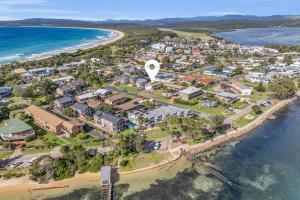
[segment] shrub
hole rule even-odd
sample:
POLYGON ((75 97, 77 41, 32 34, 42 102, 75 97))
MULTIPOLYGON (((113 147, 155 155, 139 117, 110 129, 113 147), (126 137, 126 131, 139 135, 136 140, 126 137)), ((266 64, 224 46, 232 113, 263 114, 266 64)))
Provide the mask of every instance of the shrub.
POLYGON ((127 160, 123 160, 120 162, 120 166, 125 167, 128 165, 129 161, 127 160))
POLYGON ((175 103, 178 103, 186 105, 195 105, 199 103, 197 100, 187 101, 177 98, 174 99, 175 103))

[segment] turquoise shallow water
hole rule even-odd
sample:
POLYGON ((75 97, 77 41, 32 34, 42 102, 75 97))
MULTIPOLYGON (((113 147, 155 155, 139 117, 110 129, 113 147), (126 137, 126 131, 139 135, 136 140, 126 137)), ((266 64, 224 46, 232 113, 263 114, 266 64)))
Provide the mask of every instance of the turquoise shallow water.
POLYGON ((66 50, 69 48, 91 43, 92 42, 103 40, 107 38, 112 36, 112 32, 104 30, 94 29, 66 28, 40 27, 0 27, 0 64, 21 60, 31 57, 37 56, 46 53, 50 53, 55 51, 66 50))
POLYGON ((246 29, 241 29, 231 32, 216 33, 215 36, 221 37, 227 40, 232 41, 239 44, 247 45, 262 46, 268 44, 274 44, 295 45, 300 45, 300 28, 250 28, 246 29))

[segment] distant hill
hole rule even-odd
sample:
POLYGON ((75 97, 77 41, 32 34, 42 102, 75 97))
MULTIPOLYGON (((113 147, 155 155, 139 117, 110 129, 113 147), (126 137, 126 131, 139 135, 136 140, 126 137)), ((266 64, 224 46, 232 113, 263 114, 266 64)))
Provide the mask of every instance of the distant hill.
POLYGON ((284 16, 280 15, 268 16, 260 17, 262 16, 242 15, 227 15, 225 16, 203 16, 187 18, 168 18, 158 19, 136 20, 116 20, 94 21, 71 20, 69 19, 48 19, 38 18, 21 20, 11 21, 0 21, 0 25, 13 26, 63 26, 86 27, 98 27, 110 25, 114 26, 123 25, 143 25, 160 27, 175 28, 212 28, 233 29, 238 28, 261 27, 276 27, 280 26, 291 27, 300 27, 300 16, 284 16))

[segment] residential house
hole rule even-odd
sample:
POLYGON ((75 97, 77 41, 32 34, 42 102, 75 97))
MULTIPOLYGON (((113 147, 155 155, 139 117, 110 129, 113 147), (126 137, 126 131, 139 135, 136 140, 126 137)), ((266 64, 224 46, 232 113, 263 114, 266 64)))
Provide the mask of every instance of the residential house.
POLYGON ((117 110, 122 111, 127 111, 132 110, 138 107, 139 105, 140 107, 140 102, 139 104, 140 99, 134 99, 136 100, 132 100, 123 104, 118 105, 116 106, 117 110))
POLYGON ((54 101, 54 107, 59 110, 62 109, 67 108, 71 106, 75 103, 74 98, 69 96, 65 96, 65 97, 60 98, 54 101))
POLYGON ((139 125, 139 117, 141 117, 146 120, 144 120, 144 125, 145 126, 151 127, 163 122, 168 115, 173 116, 190 117, 194 115, 195 113, 191 110, 186 109, 170 105, 164 105, 152 109, 147 111, 148 112, 143 112, 136 110, 132 110, 128 112, 128 118, 131 123, 139 125))
POLYGON ((77 91, 85 87, 85 83, 83 81, 79 80, 72 82, 66 85, 56 89, 56 93, 61 96, 70 95, 74 94, 77 91))
POLYGON ((11 96, 12 94, 13 89, 10 87, 0 87, 0 98, 3 98, 11 96))
POLYGON ((98 90, 90 92, 76 96, 76 100, 81 103, 83 103, 89 100, 90 99, 96 98, 103 99, 108 95, 111 94, 111 91, 106 89, 98 89, 98 90))
POLYGON ((183 76, 185 77, 180 77, 179 80, 180 83, 188 83, 186 84, 191 85, 195 83, 198 79, 198 77, 190 76, 183 76))
POLYGON ((193 51, 193 55, 196 56, 200 56, 201 55, 201 51, 200 48, 196 47, 198 48, 194 48, 193 51))
POLYGON ((3 122, 4 126, 1 128, 0 129, 0 139, 7 141, 24 140, 28 137, 35 137, 35 132, 31 126, 20 120, 15 118, 15 119, 4 120, 3 122))
POLYGON ((200 95, 203 93, 201 89, 193 87, 188 87, 190 88, 187 88, 183 90, 182 89, 179 93, 179 95, 181 98, 182 99, 187 101, 200 95))
POLYGON ((111 114, 99 111, 97 111, 94 115, 94 122, 98 125, 105 130, 106 130, 113 133, 117 133, 122 131, 126 129, 126 122, 125 120, 111 114))
POLYGON ((109 97, 105 99, 105 102, 106 104, 115 106, 118 105, 123 104, 126 100, 127 99, 124 94, 120 93, 109 97))
POLYGON ((233 103, 239 101, 239 96, 237 94, 226 92, 220 92, 222 93, 218 93, 217 96, 218 98, 226 102, 233 103))
POLYGON ((122 84, 126 84, 130 83, 130 77, 127 75, 123 75, 119 78, 119 82, 122 84))
POLYGON ((201 84, 206 85, 204 86, 210 85, 214 83, 214 79, 206 77, 200 77, 202 78, 198 78, 196 81, 201 84))
POLYGON ((85 104, 76 102, 76 103, 71 106, 70 108, 76 112, 80 117, 88 117, 92 116, 94 111, 93 110, 92 108, 85 104))
POLYGON ((231 84, 230 85, 230 89, 234 92, 244 96, 250 96, 252 94, 253 88, 251 87, 246 86, 240 83, 233 83, 231 84))

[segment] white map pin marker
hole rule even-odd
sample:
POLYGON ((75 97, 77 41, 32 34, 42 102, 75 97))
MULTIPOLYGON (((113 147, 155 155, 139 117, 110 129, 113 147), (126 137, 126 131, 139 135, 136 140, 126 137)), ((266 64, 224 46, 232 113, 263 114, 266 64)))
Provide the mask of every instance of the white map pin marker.
POLYGON ((148 75, 151 80, 151 82, 154 82, 155 78, 158 73, 160 69, 160 64, 155 60, 150 60, 148 61, 147 61, 145 65, 145 69, 148 75))

